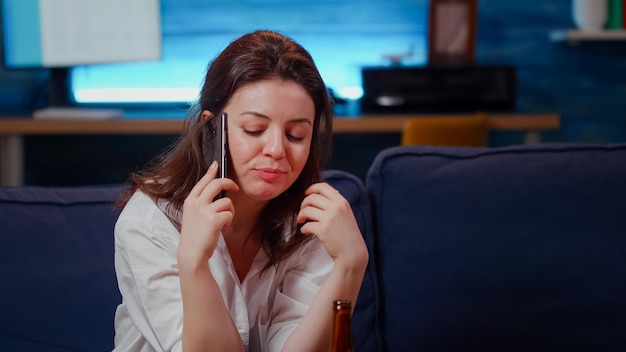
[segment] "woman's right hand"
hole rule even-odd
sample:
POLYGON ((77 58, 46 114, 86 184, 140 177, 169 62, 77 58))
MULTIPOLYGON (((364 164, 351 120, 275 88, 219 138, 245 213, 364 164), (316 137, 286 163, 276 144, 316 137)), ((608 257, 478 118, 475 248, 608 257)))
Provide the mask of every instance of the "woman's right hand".
POLYGON ((221 230, 230 225, 234 214, 234 207, 230 198, 224 197, 214 201, 215 197, 222 191, 238 191, 238 187, 235 182, 227 178, 216 178, 218 167, 217 162, 213 162, 205 174, 192 189, 183 204, 183 209, 180 240, 177 255, 179 260, 191 261, 197 263, 206 263, 213 253, 217 245, 221 230))

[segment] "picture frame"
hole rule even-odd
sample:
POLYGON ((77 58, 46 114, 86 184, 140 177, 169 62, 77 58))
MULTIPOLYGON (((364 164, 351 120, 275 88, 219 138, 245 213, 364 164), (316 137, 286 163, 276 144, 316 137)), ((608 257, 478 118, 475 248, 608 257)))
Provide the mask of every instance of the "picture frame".
POLYGON ((465 66, 475 64, 475 48, 476 44, 478 0, 429 0, 428 49, 428 66, 465 66))

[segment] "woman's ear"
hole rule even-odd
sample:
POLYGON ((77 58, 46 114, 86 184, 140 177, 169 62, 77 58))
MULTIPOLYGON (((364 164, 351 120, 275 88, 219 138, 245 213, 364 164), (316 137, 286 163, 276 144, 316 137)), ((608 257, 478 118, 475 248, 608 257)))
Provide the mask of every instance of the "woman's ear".
POLYGON ((210 111, 206 110, 202 110, 201 114, 200 115, 200 121, 206 121, 212 117, 213 117, 213 115, 210 111))

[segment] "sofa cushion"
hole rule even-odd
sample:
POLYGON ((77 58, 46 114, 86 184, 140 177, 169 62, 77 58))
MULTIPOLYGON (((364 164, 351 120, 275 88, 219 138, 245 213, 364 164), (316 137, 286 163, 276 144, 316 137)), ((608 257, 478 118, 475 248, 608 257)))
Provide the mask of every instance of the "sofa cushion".
MULTIPOLYGON (((119 212, 111 206, 121 191, 121 186, 107 187, 53 188, 36 187, 0 188, 0 233, 4 242, 0 249, 0 274, 4 278, 0 298, 0 344, 2 351, 110 351, 113 347, 114 328, 113 323, 115 309, 121 301, 116 281, 113 263, 113 228, 119 212)), ((381 342, 377 322, 378 295, 373 253, 370 252, 370 266, 366 272, 354 313, 354 342, 358 351, 380 351, 381 342)), ((364 185, 360 179, 346 172, 329 170, 324 172, 324 179, 337 189, 351 204, 361 231, 370 251, 373 249, 373 233, 369 203, 364 185)))
POLYGON ((0 346, 2 351, 112 351, 114 333, 113 320, 116 307, 121 301, 116 281, 113 263, 113 227, 119 212, 110 206, 122 189, 117 186, 106 187, 64 188, 15 187, 0 188, 0 234, 2 238, 0 249, 0 275, 2 282, 0 293, 0 346))
POLYGON ((335 170, 328 170, 324 172, 324 180, 337 189, 350 203, 369 251, 370 260, 365 274, 360 292, 354 309, 353 320, 353 340, 355 350, 361 352, 372 352, 381 350, 382 344, 378 321, 379 307, 378 303, 379 299, 374 251, 374 242, 370 203, 363 182, 355 176, 346 172, 335 170))
POLYGON ((379 153, 365 179, 377 217, 376 226, 384 316, 384 340, 389 351, 507 350, 626 350, 626 145, 595 145, 545 144, 497 148, 462 148, 417 146, 392 148, 379 153))

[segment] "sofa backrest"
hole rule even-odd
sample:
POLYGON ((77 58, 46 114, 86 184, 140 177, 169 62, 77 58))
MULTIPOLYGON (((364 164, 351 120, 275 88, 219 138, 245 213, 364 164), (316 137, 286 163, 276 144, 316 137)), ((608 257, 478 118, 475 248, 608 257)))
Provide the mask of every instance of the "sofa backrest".
POLYGON ((117 306, 121 301, 113 267, 113 227, 119 213, 111 206, 122 188, 116 187, 78 188, 42 188, 38 187, 0 188, 0 232, 2 243, 0 247, 0 275, 2 282, 0 293, 0 346, 3 351, 111 351, 113 347, 113 315, 117 306))
POLYGON ((388 351, 504 350, 508 351, 567 350, 624 350, 626 343, 626 145, 592 145, 544 144, 498 148, 461 148, 416 146, 391 148, 380 153, 371 166, 365 182, 375 211, 375 225, 383 316, 383 340, 388 351))
MULTIPOLYGON (((111 351, 113 347, 114 327, 113 322, 115 310, 121 300, 115 275, 114 258, 113 227, 120 211, 111 206, 122 190, 122 186, 65 188, 41 187, 0 188, 0 235, 3 243, 0 247, 0 275, 3 279, 0 294, 0 351, 52 352, 65 351, 111 351)), ((371 259, 355 309, 353 320, 355 346, 359 352, 379 352, 382 344, 377 322, 378 314, 377 284, 373 252, 369 252, 371 259)), ((337 189, 350 203, 369 249, 373 249, 373 231, 370 205, 363 181, 346 172, 329 170, 324 173, 324 179, 337 189)))

